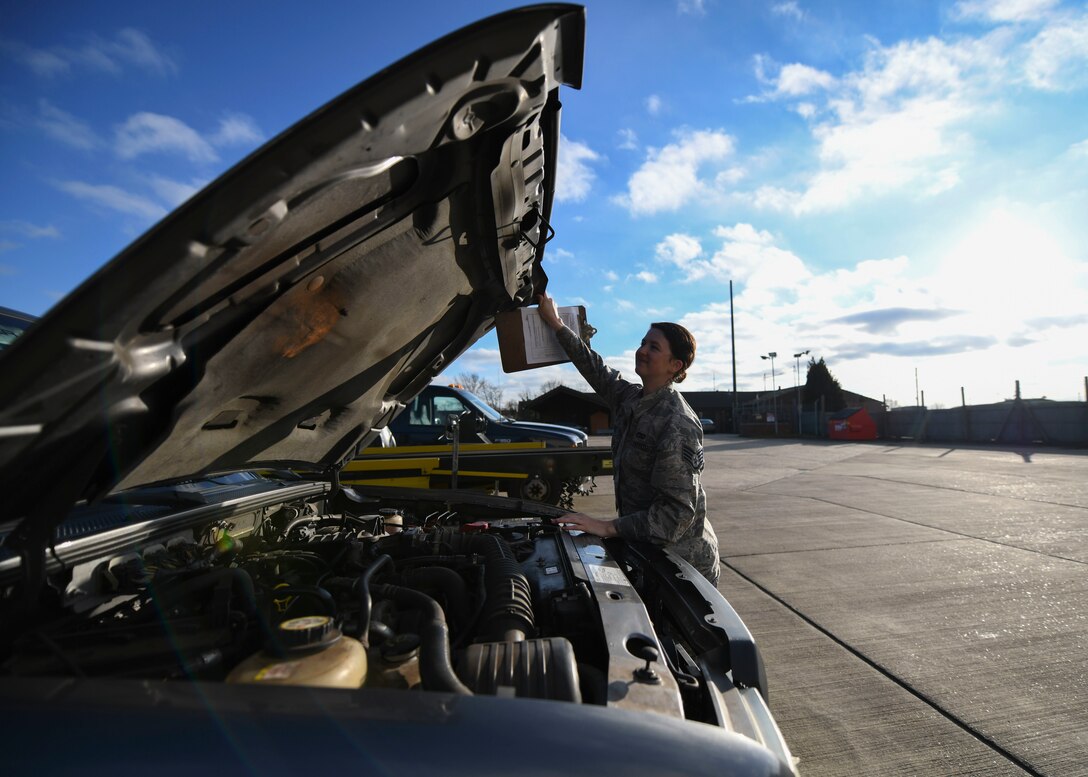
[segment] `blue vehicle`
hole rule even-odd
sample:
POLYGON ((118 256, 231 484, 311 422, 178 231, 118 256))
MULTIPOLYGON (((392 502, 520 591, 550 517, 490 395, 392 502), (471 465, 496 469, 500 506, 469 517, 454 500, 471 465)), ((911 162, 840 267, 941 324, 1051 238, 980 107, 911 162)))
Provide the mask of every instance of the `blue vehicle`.
POLYGON ((448 428, 450 417, 460 417, 461 442, 509 443, 530 442, 543 442, 548 447, 579 447, 587 445, 589 435, 576 428, 551 424, 511 420, 504 416, 473 393, 455 386, 443 386, 431 384, 415 397, 389 425, 398 446, 444 444, 450 442, 448 428))
POLYGON ((30 327, 33 322, 37 320, 36 317, 5 307, 0 307, 0 351, 10 345, 19 336, 30 327))

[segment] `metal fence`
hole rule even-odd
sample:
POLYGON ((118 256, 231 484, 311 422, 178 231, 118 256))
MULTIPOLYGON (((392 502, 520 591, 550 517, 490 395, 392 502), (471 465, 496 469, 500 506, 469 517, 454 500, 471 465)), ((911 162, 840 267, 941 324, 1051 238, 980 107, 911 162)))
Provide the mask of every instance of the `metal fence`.
MULTIPOLYGON (((1010 400, 1005 402, 985 405, 970 405, 945 409, 931 409, 924 407, 911 407, 869 411, 876 423, 879 439, 976 443, 996 443, 1037 444, 1088 448, 1088 402, 1033 400, 1010 400)), ((795 406, 788 417, 798 422, 801 437, 828 437, 828 413, 805 409, 797 418, 795 406)), ((741 434, 757 435, 742 422, 741 434)), ((789 436, 790 432, 779 429, 779 436, 789 436)), ((783 425, 786 430, 796 423, 783 425)))
POLYGON ((1058 402, 1042 400, 1013 400, 996 404, 968 406, 946 409, 929 409, 922 407, 900 408, 873 413, 881 438, 984 443, 998 442, 1088 447, 1088 402, 1058 402))

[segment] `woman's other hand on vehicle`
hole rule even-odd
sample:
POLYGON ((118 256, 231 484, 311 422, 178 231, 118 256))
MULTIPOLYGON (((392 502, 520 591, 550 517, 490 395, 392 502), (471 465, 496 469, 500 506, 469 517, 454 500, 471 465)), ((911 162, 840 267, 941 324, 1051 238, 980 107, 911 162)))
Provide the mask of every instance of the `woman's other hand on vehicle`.
POLYGON ((577 530, 596 536, 604 538, 617 536, 617 532, 613 519, 600 519, 576 512, 571 512, 555 520, 567 531, 577 530))

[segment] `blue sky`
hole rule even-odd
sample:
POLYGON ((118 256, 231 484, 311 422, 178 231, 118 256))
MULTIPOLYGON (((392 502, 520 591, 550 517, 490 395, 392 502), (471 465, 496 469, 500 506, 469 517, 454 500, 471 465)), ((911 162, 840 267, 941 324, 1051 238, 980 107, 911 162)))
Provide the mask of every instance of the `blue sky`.
MULTIPOLYGON (((978 403, 1010 398, 1017 378, 1025 396, 1083 400, 1088 347, 1088 5, 1057 0, 966 0, 934 3, 683 0, 602 0, 588 3, 584 88, 565 91, 558 197, 545 267, 560 304, 585 304, 598 333, 593 345, 616 366, 633 376, 633 351, 651 320, 678 320, 695 332, 700 350, 685 389, 731 388, 728 281, 734 284, 738 389, 794 385, 795 352, 823 357, 845 388, 903 405, 915 404, 917 384, 930 406, 978 403), (764 354, 777 352, 774 382, 764 354)), ((179 203, 262 143, 348 87, 438 36, 511 5, 503 2, 214 3, 8 3, 0 38, 0 305, 40 314, 179 203)), ((568 366, 503 375, 493 334, 460 359, 448 372, 478 372, 516 397, 554 379, 585 388, 568 366)))

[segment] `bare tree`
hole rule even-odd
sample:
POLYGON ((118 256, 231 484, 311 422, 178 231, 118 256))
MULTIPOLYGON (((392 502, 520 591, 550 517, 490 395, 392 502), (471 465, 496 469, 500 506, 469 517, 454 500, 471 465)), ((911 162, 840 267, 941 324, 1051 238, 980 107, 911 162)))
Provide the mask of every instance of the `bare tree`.
POLYGON ((516 407, 516 412, 507 414, 513 416, 521 420, 529 420, 531 421, 540 420, 539 413, 534 410, 527 409, 526 404, 559 387, 565 385, 559 380, 553 379, 546 382, 534 393, 527 389, 522 390, 516 403, 512 403, 512 407, 516 407))
POLYGON ((492 407, 501 407, 503 403, 503 389, 477 373, 461 373, 454 378, 455 383, 474 394, 492 407))

